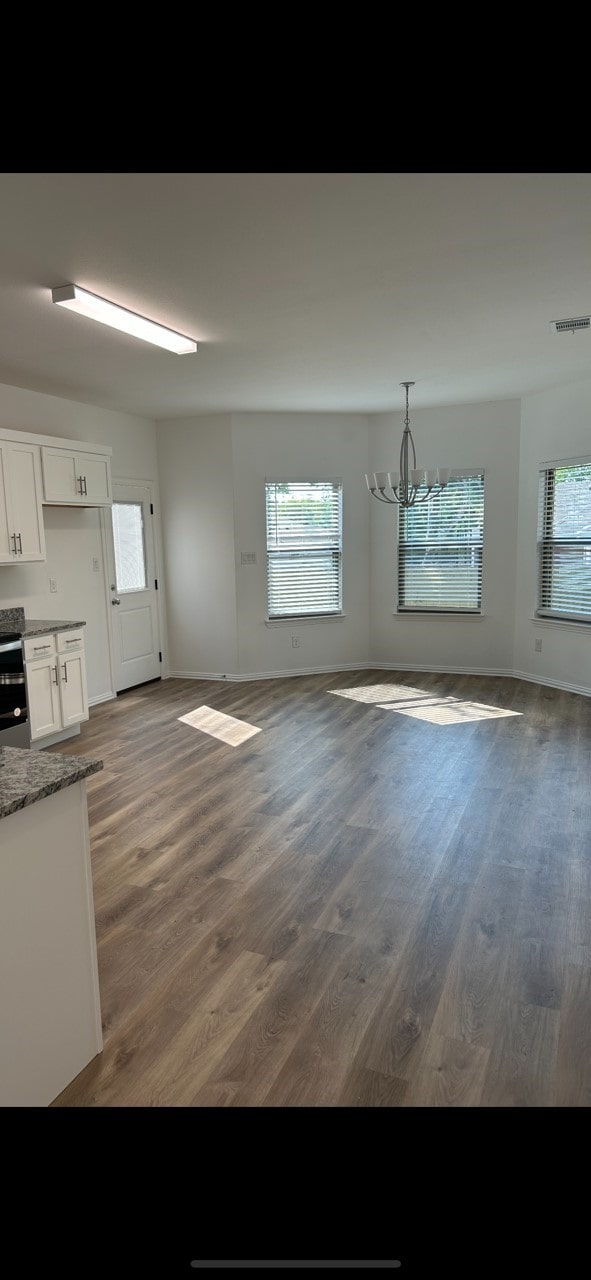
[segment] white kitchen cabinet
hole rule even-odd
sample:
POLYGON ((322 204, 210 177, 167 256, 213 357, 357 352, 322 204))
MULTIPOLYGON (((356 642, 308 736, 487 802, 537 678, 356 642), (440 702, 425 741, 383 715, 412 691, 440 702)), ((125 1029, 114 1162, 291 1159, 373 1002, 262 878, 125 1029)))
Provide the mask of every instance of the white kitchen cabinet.
POLYGON ((62 722, 58 678, 58 658, 56 654, 26 664, 27 697, 30 731, 32 741, 59 731, 63 726, 62 722))
POLYGON ((47 504, 53 504, 79 506, 106 506, 112 503, 110 456, 46 446, 41 447, 43 477, 43 501, 47 504))
POLYGON ((0 563, 9 562, 13 559, 11 541, 11 520, 8 509, 7 468, 7 446, 0 445, 0 563))
POLYGON ((88 708, 85 657, 84 652, 77 653, 58 654, 62 724, 64 728, 77 724, 88 718, 89 713, 88 708))
POLYGON ((83 632, 71 630, 41 637, 33 643, 33 637, 25 641, 25 663, 31 740, 35 741, 80 723, 89 718, 86 671, 83 632), (45 656, 35 657, 35 648, 44 646, 46 642, 49 651, 45 656))
POLYGON ((27 442, 0 440, 0 563, 5 564, 41 561, 46 559, 45 539, 41 501, 42 491, 39 446, 27 442))
MULTIPOLYGON (((1 1048, 0 1107, 47 1107, 102 1049, 101 1018, 85 780, 56 791, 6 816, 0 822, 0 1040, 1 1048)), ((40 788, 45 772, 44 761, 37 759, 31 772, 31 786, 40 788)), ((56 766, 47 769, 47 780, 53 792, 56 766)), ((27 758, 28 752, 12 751, 11 755, 27 758)))

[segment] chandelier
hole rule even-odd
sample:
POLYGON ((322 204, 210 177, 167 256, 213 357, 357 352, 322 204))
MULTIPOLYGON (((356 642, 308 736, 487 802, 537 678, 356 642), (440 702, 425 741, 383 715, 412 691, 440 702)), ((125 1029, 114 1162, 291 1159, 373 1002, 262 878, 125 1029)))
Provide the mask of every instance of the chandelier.
POLYGON ((428 500, 441 494, 449 481, 450 470, 445 468, 424 471, 416 468, 416 451, 409 423, 409 387, 416 384, 410 381, 399 384, 406 388, 406 412, 404 430, 401 443, 399 471, 380 472, 365 476, 367 487, 371 495, 379 501, 399 505, 406 508, 428 500), (412 466, 409 471, 409 444, 412 451, 412 466))

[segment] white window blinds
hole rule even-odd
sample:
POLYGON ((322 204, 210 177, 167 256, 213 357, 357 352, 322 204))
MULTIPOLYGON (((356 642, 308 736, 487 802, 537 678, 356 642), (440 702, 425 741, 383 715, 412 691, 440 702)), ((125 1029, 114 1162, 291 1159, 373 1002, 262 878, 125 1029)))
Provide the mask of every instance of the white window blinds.
POLYGON ((591 623, 591 461, 583 464, 558 466, 541 470, 540 477, 538 535, 539 574, 538 614, 591 623))
POLYGON ((398 574, 398 609, 413 611, 477 612, 481 610, 484 501, 484 473, 452 477, 441 495, 409 508, 399 508, 398 574))
POLYGON ((266 483, 268 618, 324 615, 340 613, 342 606, 342 484, 337 481, 274 481, 266 483))

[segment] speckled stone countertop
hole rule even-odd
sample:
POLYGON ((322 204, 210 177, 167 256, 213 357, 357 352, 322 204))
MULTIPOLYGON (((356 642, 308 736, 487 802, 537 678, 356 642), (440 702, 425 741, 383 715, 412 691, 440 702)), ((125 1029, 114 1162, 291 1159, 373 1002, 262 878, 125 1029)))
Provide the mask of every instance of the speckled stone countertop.
POLYGON ((60 631, 79 628, 87 624, 83 621, 59 620, 36 620, 26 619, 24 625, 21 627, 23 638, 28 638, 60 631))
POLYGON ((0 747, 0 819, 12 813, 65 788, 103 769, 103 761, 91 758, 61 755, 8 747, 0 747))

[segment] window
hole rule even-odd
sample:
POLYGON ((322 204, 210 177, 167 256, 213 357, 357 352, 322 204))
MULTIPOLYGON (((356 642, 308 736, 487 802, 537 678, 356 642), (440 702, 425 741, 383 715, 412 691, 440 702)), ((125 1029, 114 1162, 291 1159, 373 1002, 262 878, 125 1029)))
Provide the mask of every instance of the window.
POLYGON ((342 607, 342 484, 337 481, 274 481, 266 483, 268 615, 270 619, 284 617, 321 616, 341 613, 342 607))
POLYGON ((484 474, 480 472, 452 477, 441 495, 409 508, 399 508, 398 577, 398 611, 481 612, 484 497, 484 474))
POLYGON ((559 466, 541 470, 540 477, 538 535, 539 572, 538 615, 591 622, 591 461, 583 464, 559 466))
POLYGON ((142 502, 114 502, 112 508, 112 517, 116 578, 116 588, 118 592, 141 590, 146 589, 146 572, 142 502))

